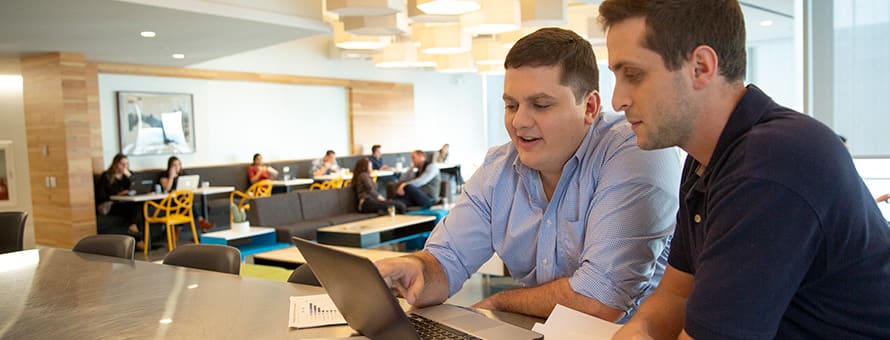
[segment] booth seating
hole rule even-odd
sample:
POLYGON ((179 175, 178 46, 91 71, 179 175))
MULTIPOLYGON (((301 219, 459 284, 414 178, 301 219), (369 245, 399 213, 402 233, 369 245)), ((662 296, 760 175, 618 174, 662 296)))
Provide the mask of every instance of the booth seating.
POLYGON ((300 190, 268 197, 254 199, 251 203, 252 207, 247 214, 252 226, 264 226, 276 228, 278 242, 290 243, 292 236, 313 240, 317 238, 316 230, 322 227, 351 222, 379 216, 375 214, 357 213, 355 193, 351 188, 324 190, 300 190))

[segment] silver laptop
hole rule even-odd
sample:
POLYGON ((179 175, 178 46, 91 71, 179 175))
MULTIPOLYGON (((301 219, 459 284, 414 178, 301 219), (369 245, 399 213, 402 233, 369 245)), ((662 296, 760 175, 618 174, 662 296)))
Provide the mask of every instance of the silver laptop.
POLYGON ((366 258, 354 255, 293 236, 292 239, 315 275, 350 326, 371 339, 436 339, 449 337, 429 333, 433 332, 449 332, 462 335, 454 337, 460 339, 543 339, 543 335, 500 321, 491 319, 473 311, 449 304, 445 304, 414 310, 407 316, 372 262, 366 258))
POLYGON ((184 190, 182 189, 190 190, 194 190, 198 188, 199 181, 200 179, 200 175, 184 175, 178 177, 177 181, 176 190, 184 190))

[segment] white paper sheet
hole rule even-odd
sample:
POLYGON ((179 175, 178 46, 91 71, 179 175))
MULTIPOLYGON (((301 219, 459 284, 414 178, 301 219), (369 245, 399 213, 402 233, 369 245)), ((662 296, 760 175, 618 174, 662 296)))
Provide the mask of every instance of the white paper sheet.
POLYGON ((621 326, 572 309, 561 305, 557 304, 544 324, 536 324, 532 330, 544 335, 546 339, 611 339, 612 336, 621 326))
POLYGON ((327 294, 317 294, 319 295, 297 296, 290 297, 289 327, 307 328, 331 325, 347 324, 345 320, 327 294))

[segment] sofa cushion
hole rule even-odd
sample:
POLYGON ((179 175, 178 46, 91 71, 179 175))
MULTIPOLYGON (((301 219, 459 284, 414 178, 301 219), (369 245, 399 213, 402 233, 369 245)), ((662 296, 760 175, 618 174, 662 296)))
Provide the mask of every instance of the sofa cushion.
POLYGON ((343 210, 340 206, 340 189, 334 190, 314 190, 298 191, 304 219, 308 220, 323 219, 330 216, 339 214, 343 210))
POLYGON ((267 197, 256 198, 250 201, 251 208, 248 211, 248 218, 252 225, 263 226, 270 226, 275 227, 281 225, 286 225, 301 222, 304 218, 302 211, 300 195, 296 192, 274 195, 267 197))
POLYGON ((276 238, 278 242, 285 243, 291 243, 291 237, 294 236, 310 240, 317 240, 317 229, 322 227, 331 226, 330 222, 325 220, 309 220, 290 224, 275 226, 276 232, 276 238))

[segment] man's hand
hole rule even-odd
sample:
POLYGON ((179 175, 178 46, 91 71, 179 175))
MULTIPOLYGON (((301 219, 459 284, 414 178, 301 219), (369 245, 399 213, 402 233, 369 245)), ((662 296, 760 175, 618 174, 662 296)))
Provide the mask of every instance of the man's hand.
POLYGON ((404 187, 408 184, 406 183, 402 183, 400 184, 399 184, 396 194, 399 196, 404 196, 405 194, 404 187))
POLYGON ((490 310, 500 310, 497 303, 497 294, 495 294, 478 302, 471 307, 490 310))
POLYGON ((876 202, 881 202, 890 203, 889 199, 890 201, 890 194, 884 194, 876 198, 876 202))
POLYGON ((381 275, 384 279, 387 285, 396 293, 406 299, 409 304, 415 305, 424 289, 424 277, 423 275, 424 263, 419 259, 411 255, 380 260, 375 263, 381 275))

